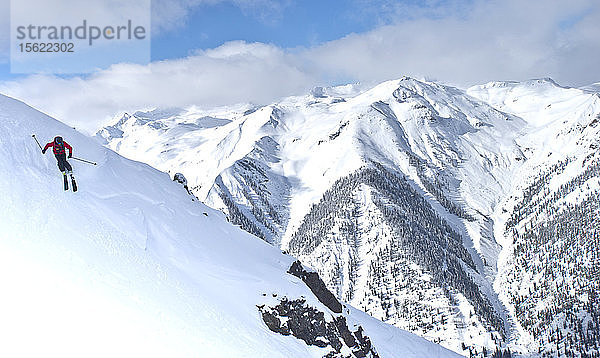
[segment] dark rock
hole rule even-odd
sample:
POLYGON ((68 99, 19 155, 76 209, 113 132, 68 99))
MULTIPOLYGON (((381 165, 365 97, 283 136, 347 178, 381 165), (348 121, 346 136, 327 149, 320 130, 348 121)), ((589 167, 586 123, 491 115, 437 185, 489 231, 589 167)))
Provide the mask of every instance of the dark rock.
POLYGON ((352 352, 358 358, 368 357, 370 352, 372 352, 372 345, 371 341, 369 337, 363 335, 363 330, 361 326, 360 325, 358 329, 354 334, 358 341, 358 343, 359 349, 352 352))
POLYGON ((321 279, 316 272, 309 272, 304 269, 300 261, 295 261, 287 272, 291 274, 303 280, 303 281, 310 289, 320 302, 322 303, 332 311, 336 313, 342 313, 342 306, 332 293, 328 290, 325 284, 321 279))
MULTIPOLYGON (((174 181, 182 185, 189 195, 190 195, 196 199, 197 199, 190 189, 189 189, 187 180, 183 174, 181 173, 176 173, 174 176, 173 181, 174 181)), ((207 216, 206 212, 205 215, 207 216)))
POLYGON ((263 320, 267 326, 270 330, 284 335, 289 335, 289 333, 285 334, 283 330, 281 328, 281 322, 279 318, 273 314, 268 312, 262 312, 262 316, 263 320))
POLYGON ((375 358, 379 357, 369 338, 363 335, 362 326, 354 334, 348 327, 345 317, 341 316, 334 317, 332 322, 327 322, 324 313, 306 304, 304 299, 289 300, 284 296, 276 307, 267 307, 263 305, 257 306, 266 325, 271 331, 284 335, 291 335, 302 340, 308 345, 331 349, 323 358, 375 358), (351 356, 346 356, 341 353, 344 346, 353 352, 351 356))
POLYGON ((346 320, 343 316, 342 316, 334 318, 334 323, 341 337, 344 341, 344 342, 347 346, 352 347, 356 345, 356 341, 355 340, 347 325, 346 320))
POLYGON ((181 184, 183 185, 181 186, 187 187, 187 180, 183 174, 181 173, 176 173, 174 176, 173 181, 175 181, 181 184))

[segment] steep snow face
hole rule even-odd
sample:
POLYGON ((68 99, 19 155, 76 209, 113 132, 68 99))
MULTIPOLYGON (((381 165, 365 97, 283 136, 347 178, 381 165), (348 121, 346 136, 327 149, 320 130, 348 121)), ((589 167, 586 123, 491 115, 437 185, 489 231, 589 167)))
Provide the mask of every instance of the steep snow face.
POLYGON ((499 206, 495 216, 497 237, 503 247, 499 260, 499 271, 495 286, 501 298, 516 319, 515 340, 531 350, 559 356, 573 354, 596 354, 599 334, 598 272, 600 239, 600 96, 592 91, 564 88, 546 80, 537 80, 524 83, 493 83, 468 89, 470 94, 488 100, 498 108, 522 117, 528 124, 525 135, 519 140, 529 160, 515 175, 516 180, 510 193, 499 206))
MULTIPOLYGON (((198 119, 210 114, 196 110, 180 110, 181 114, 164 118, 145 111, 123 118, 118 123, 99 132, 101 139, 120 153, 172 173, 183 172, 190 181, 191 189, 209 204, 226 212, 228 216, 246 230, 295 254, 293 247, 302 247, 302 243, 290 246, 292 238, 303 236, 299 232, 312 208, 337 181, 377 163, 406 178, 418 196, 422 196, 443 224, 457 234, 472 266, 469 273, 476 288, 452 287, 438 278, 432 285, 433 296, 421 295, 420 304, 446 291, 445 309, 436 309, 435 317, 452 317, 452 321, 438 332, 421 330, 421 317, 406 315, 397 310, 388 317, 380 315, 382 308, 393 304, 392 295, 367 295, 354 303, 373 301, 368 312, 433 338, 465 354, 461 342, 481 352, 483 347, 494 350, 501 342, 479 340, 475 327, 502 331, 506 318, 491 284, 496 272, 496 261, 501 248, 494 239, 492 213, 510 186, 512 174, 526 159, 517 141, 527 124, 521 118, 502 112, 456 88, 405 78, 400 80, 386 82, 367 91, 356 91, 354 87, 317 88, 310 95, 289 98, 275 104, 250 111, 223 112, 212 116, 232 121, 217 127, 190 129, 189 124, 199 120, 187 114, 194 111, 198 119), (473 305, 486 308, 477 313, 468 311, 473 305), (153 117, 152 122, 143 122, 146 117, 153 117), (461 302, 459 295, 470 297, 461 302)), ((360 245, 338 246, 339 241, 325 241, 322 248, 302 256, 325 278, 330 289, 347 299, 362 296, 365 282, 378 282, 379 288, 372 292, 383 292, 381 272, 368 269, 373 265, 392 265, 391 258, 361 251, 360 245), (327 260, 318 260, 322 252, 336 252, 327 260), (356 275, 357 271, 365 274, 361 282, 356 275)), ((420 266, 410 260, 392 263, 404 267, 417 265, 411 272, 422 272, 424 278, 437 268, 420 266)), ((386 225, 382 215, 364 216, 374 227, 386 225)), ((377 237, 375 229, 357 232, 359 241, 369 242, 367 236, 377 237)), ((367 213, 374 204, 368 200, 358 202, 357 212, 367 213)), ((339 232, 334 228, 321 234, 335 237, 339 232)), ((412 297, 400 297, 399 304, 412 302, 412 297)), ((397 227, 390 229, 389 236, 396 236, 397 227)), ((378 242, 382 248, 389 246, 384 242, 378 242)))
MULTIPOLYGON (((0 318, 0 356, 94 356, 321 357, 329 352, 290 336, 282 336, 268 330, 257 309, 257 305, 272 305, 275 297, 302 298, 329 320, 339 317, 322 304, 300 280, 286 273, 294 259, 226 221, 222 214, 196 201, 167 175, 146 165, 126 159, 55 120, 15 100, 0 95, 0 170, 5 174, 0 182, 0 282, 0 318), (42 140, 61 135, 74 147, 75 155, 99 162, 97 167, 72 161, 80 188, 77 193, 63 192, 61 176, 51 155, 42 156, 32 137, 33 132, 42 140)), ((383 324, 348 306, 342 315, 352 327, 362 326, 381 357, 396 357, 398 352, 407 357, 454 356, 451 352, 408 333, 383 324)), ((218 131, 232 119, 205 116, 195 122, 207 130, 218 131)), ((177 129, 184 137, 187 128, 184 124, 177 129)))
MULTIPOLYGON (((248 196, 268 197, 277 203, 282 219, 274 225, 265 225, 250 212, 251 219, 264 226, 278 226, 274 233, 268 234, 286 246, 286 242, 309 209, 336 180, 355 171, 371 161, 381 162, 401 169, 419 182, 415 167, 422 167, 422 178, 428 177, 443 183, 445 195, 460 196, 440 200, 447 203, 456 202, 452 211, 467 211, 460 202, 468 200, 472 207, 470 215, 489 214, 497 199, 497 192, 503 190, 505 175, 523 155, 514 141, 524 123, 473 99, 458 89, 407 79, 399 81, 389 81, 359 95, 345 87, 329 89, 317 88, 308 96, 290 98, 274 105, 250 111, 224 111, 216 115, 214 111, 180 110, 178 115, 156 116, 156 111, 126 115, 114 126, 103 129, 99 134, 111 147, 127 157, 146 162, 166 172, 182 171, 188 178, 197 195, 215 206, 225 208, 221 197, 226 190, 215 190, 221 181, 227 182, 226 187, 238 186, 253 194, 241 196, 238 189, 229 192, 249 212, 258 210, 248 196), (268 163, 259 172, 267 177, 250 178, 234 168, 237 161, 268 163), (231 120, 228 124, 208 130, 191 126, 209 114, 231 120), (276 193, 259 193, 258 184, 279 176, 276 193), (153 117, 149 122, 142 118, 153 117)), ((475 246, 481 249, 480 241, 476 239, 475 246)))
POLYGON ((465 351, 466 344, 481 347, 497 346, 502 340, 503 323, 489 300, 480 290, 473 278, 479 277, 472 259, 464 246, 461 238, 446 221, 440 218, 419 192, 414 189, 406 178, 377 164, 374 168, 367 168, 337 181, 324 195, 320 202, 314 206, 290 241, 290 251, 314 267, 318 267, 324 278, 336 286, 338 295, 374 316, 392 324, 409 329, 436 342, 441 342, 457 351, 465 351))
POLYGON ((522 118, 527 124, 523 129, 523 135, 519 137, 518 141, 528 160, 528 165, 521 168, 526 171, 541 165, 551 165, 555 162, 571 157, 579 157, 594 150, 595 135, 598 124, 598 115, 600 111, 600 94, 578 89, 561 87, 548 78, 520 83, 514 82, 492 82, 485 85, 472 87, 467 92, 472 96, 487 101, 496 108, 522 118))

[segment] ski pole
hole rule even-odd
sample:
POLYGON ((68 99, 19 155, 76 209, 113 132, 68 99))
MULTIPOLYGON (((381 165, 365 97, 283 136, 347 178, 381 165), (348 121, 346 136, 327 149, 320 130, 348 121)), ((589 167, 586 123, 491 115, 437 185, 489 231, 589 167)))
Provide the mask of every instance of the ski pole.
POLYGON ((84 162, 89 164, 96 165, 97 165, 97 163, 89 161, 79 158, 75 157, 71 157, 70 159, 72 159, 84 162))
POLYGON ((41 150, 43 150, 40 144, 35 135, 34 133, 32 136, 36 142, 38 146, 40 149, 41 150))

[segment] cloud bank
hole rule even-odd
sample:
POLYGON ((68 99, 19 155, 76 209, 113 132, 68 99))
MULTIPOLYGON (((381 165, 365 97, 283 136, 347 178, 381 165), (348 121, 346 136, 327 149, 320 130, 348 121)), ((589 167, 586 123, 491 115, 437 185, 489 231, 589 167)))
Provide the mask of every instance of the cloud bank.
POLYGON ((258 43, 230 42, 218 48, 200 52, 184 59, 155 62, 148 66, 120 64, 85 78, 73 78, 65 79, 52 76, 38 75, 0 85, 0 92, 22 100, 49 114, 83 130, 90 132, 119 112, 151 107, 174 107, 194 104, 206 106, 214 106, 245 102, 266 103, 282 95, 301 92, 306 90, 318 80, 299 69, 297 59, 277 47, 258 43))
MULTIPOLYGON (((356 34, 308 48, 284 49, 269 44, 237 42, 230 42, 214 49, 197 52, 187 58, 157 62, 147 66, 117 65, 88 77, 64 79, 48 76, 34 76, 0 85, 0 92, 19 98, 64 121, 88 131, 93 131, 118 112, 150 107, 198 105, 210 106, 244 102, 267 103, 283 96, 302 93, 316 85, 356 81, 371 83, 406 76, 434 79, 462 87, 494 80, 522 80, 539 77, 552 77, 563 85, 580 86, 600 81, 600 67, 596 65, 600 54, 600 3, 594 0, 574 0, 567 2, 557 0, 499 1, 475 0, 469 3, 448 1, 428 1, 426 6, 399 5, 396 1, 378 0, 364 5, 365 16, 379 16, 382 25, 367 33, 356 34)), ((201 0, 178 0, 181 8, 165 18, 164 28, 184 18, 191 7, 201 0)), ((268 11, 279 11, 275 2, 265 1, 268 11)))

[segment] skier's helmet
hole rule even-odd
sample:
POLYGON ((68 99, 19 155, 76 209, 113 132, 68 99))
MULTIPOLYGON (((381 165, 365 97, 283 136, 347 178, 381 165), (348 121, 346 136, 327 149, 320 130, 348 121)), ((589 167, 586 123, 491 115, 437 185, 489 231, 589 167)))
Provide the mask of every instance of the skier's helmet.
POLYGON ((57 135, 54 139, 54 142, 59 145, 62 145, 63 141, 62 137, 58 136, 57 135))

